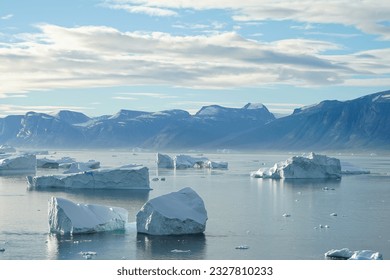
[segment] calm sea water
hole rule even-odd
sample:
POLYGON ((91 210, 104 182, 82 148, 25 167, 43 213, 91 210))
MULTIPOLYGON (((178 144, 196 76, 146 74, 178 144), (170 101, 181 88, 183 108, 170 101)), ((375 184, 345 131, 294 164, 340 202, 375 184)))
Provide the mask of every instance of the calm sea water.
MULTIPOLYGON (((165 181, 151 181, 152 191, 97 190, 57 191, 28 191, 25 176, 0 176, 0 247, 6 250, 0 253, 0 259, 34 260, 63 259, 84 259, 83 252, 95 252, 93 259, 115 260, 124 259, 279 259, 324 259, 324 253, 331 249, 348 248, 352 250, 370 249, 381 252, 386 260, 390 258, 390 156, 378 154, 329 154, 371 171, 371 174, 345 176, 340 180, 275 180, 250 178, 249 173, 261 167, 270 167, 276 162, 287 159, 291 154, 282 153, 224 154, 203 154, 213 160, 229 161, 229 170, 157 170, 155 160, 155 153, 138 153, 111 150, 107 151, 56 151, 55 157, 70 156, 82 161, 93 159, 101 161, 103 167, 110 167, 133 163, 142 164, 150 168, 150 178, 165 177, 165 181), (64 237, 48 234, 48 222, 47 211, 48 199, 53 196, 63 197, 79 203, 99 204, 122 207, 129 211, 129 222, 135 222, 135 215, 147 200, 183 188, 192 187, 204 200, 209 217, 204 235, 186 236, 153 237, 135 234, 134 225, 130 225, 128 230, 95 234, 68 236, 64 237), (235 248, 242 245, 249 246, 244 250, 235 248), (291 216, 284 217, 285 212, 291 216)), ((52 173, 56 171, 38 170, 38 174, 52 173)))

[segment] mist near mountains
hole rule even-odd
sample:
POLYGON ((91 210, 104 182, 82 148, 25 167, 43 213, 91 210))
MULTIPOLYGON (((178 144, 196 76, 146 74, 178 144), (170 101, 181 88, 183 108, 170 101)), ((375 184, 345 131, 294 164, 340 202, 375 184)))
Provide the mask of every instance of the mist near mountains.
POLYGON ((309 149, 321 150, 366 149, 382 150, 390 148, 390 91, 367 95, 350 101, 327 100, 311 106, 296 109, 293 114, 277 119, 264 105, 249 103, 241 108, 228 108, 216 105, 202 107, 195 115, 191 115, 186 111, 177 109, 157 112, 149 112, 129 110, 122 110, 115 114, 91 118, 80 112, 62 111, 52 114, 29 112, 24 115, 11 115, 0 119, 0 144, 7 144, 18 147, 35 148, 141 148, 153 150, 172 150, 185 149, 214 150, 218 149, 251 150, 278 149, 276 150, 309 149))

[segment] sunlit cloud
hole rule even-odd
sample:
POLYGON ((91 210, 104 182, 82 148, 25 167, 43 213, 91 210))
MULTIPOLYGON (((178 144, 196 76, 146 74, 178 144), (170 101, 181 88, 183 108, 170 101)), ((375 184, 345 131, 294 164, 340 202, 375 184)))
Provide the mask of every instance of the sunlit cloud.
POLYGON ((242 87, 253 87, 275 85, 288 85, 302 87, 314 87, 328 85, 342 85, 357 79, 386 79, 390 72, 389 67, 390 49, 381 49, 345 55, 328 55, 328 51, 344 49, 339 45, 324 41, 300 39, 290 39, 267 42, 256 41, 247 39, 234 32, 225 32, 214 34, 191 36, 175 36, 170 34, 157 32, 146 33, 132 32, 122 32, 112 27, 100 26, 85 26, 70 28, 47 24, 37 25, 38 33, 15 34, 18 39, 13 42, 3 42, 0 51, 0 96, 15 94, 20 95, 31 91, 75 88, 146 85, 210 89, 224 89, 242 87))
POLYGON ((219 9, 231 12, 233 20, 243 22, 251 22, 271 20, 292 20, 297 22, 306 23, 308 27, 312 24, 341 24, 347 26, 352 26, 368 34, 372 34, 379 35, 382 40, 390 40, 390 27, 387 23, 390 12, 390 1, 385 1, 367 0, 361 1, 339 0, 330 1, 326 0, 307 0, 303 1, 293 0, 285 0, 281 1, 269 0, 248 0, 244 1, 238 0, 216 0, 204 1, 182 0, 111 0, 110 3, 115 3, 121 5, 135 5, 141 7, 145 7, 167 9, 183 9, 204 10, 219 9))

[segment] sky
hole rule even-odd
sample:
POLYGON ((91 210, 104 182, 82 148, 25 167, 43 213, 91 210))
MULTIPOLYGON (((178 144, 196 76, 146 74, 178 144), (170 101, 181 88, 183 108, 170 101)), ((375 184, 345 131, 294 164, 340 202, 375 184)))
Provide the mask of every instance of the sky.
POLYGON ((0 117, 32 111, 48 113, 66 109, 82 112, 89 116, 112 115, 121 109, 140 110, 152 112, 173 109, 182 109, 194 113, 204 106, 216 104, 235 108, 242 107, 248 102, 264 104, 272 113, 289 114, 296 108, 317 103, 323 100, 349 100, 368 94, 390 89, 390 1, 378 0, 209 0, 71 0, 63 1, 41 0, 28 1, 16 0, 1 0, 0 5, 0 117))

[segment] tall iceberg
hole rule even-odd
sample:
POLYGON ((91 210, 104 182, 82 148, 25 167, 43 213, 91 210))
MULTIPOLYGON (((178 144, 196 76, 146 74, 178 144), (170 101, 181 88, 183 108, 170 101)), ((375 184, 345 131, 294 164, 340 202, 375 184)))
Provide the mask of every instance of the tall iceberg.
POLYGON ((162 168, 173 169, 174 167, 174 161, 170 156, 165 154, 157 153, 156 158, 157 156, 157 164, 158 168, 162 168))
POLYGON ((277 163, 271 168, 266 170, 262 169, 251 173, 251 176, 257 178, 266 178, 279 179, 283 178, 288 179, 328 179, 332 178, 335 179, 341 177, 341 169, 340 160, 336 158, 329 157, 324 155, 318 155, 314 153, 310 153, 309 155, 305 156, 295 156, 290 158, 285 161, 277 163))
POLYGON ((62 198, 52 197, 49 201, 48 211, 49 221, 49 229, 51 233, 62 234, 72 234, 91 233, 105 231, 120 230, 124 230, 127 222, 128 222, 128 211, 122 208, 91 204, 77 204, 69 200, 62 198))
POLYGON ((204 203, 201 197, 191 188, 184 188, 179 191, 160 196, 150 200, 140 209, 136 216, 137 232, 153 235, 169 235, 192 234, 202 233, 205 231, 206 223, 208 218, 204 203))
POLYGON ((149 175, 149 171, 147 167, 135 167, 133 168, 103 169, 64 175, 27 176, 28 185, 30 189, 49 188, 56 188, 103 189, 150 189, 149 175))

